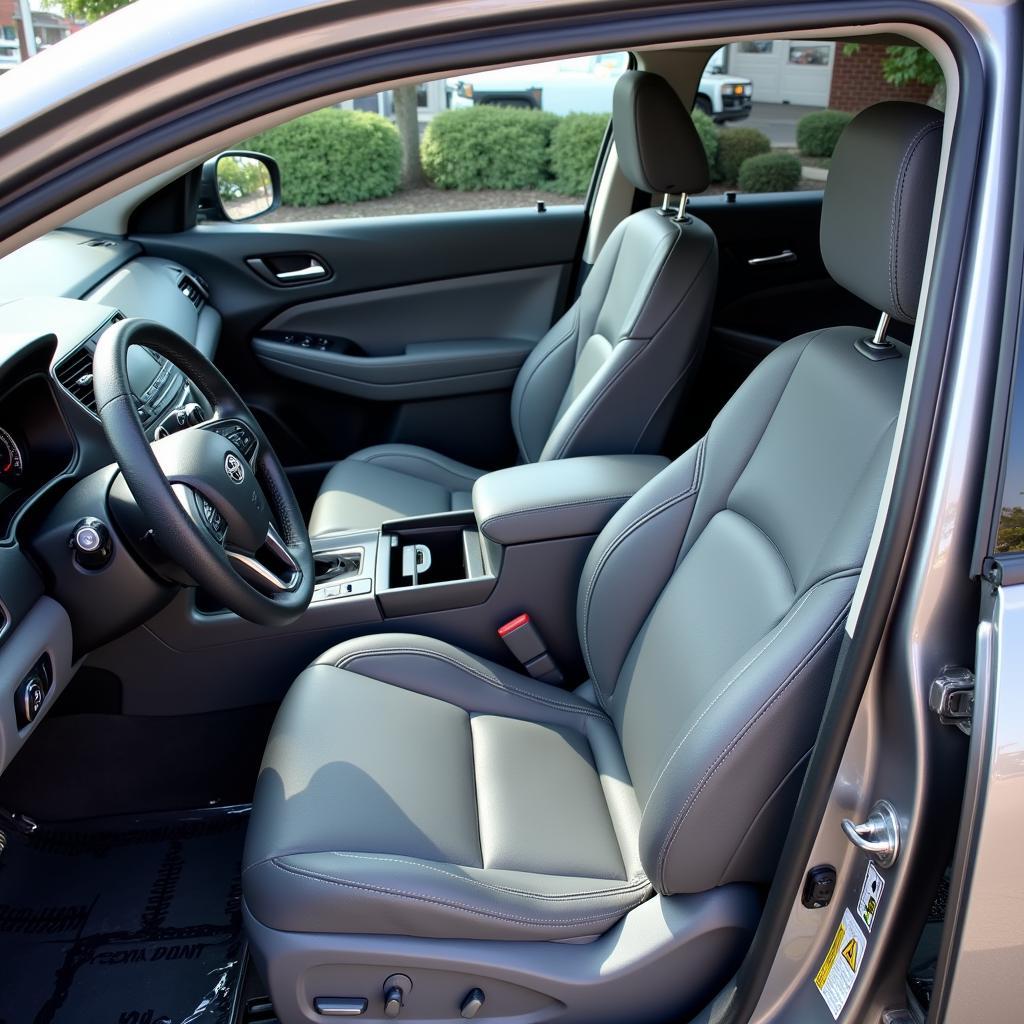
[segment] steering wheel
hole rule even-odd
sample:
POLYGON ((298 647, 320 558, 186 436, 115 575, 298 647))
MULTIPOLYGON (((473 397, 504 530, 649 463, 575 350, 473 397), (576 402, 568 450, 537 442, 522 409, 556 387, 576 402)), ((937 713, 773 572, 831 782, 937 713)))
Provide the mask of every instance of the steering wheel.
POLYGON ((299 617, 311 601, 314 583, 314 563, 307 529, 287 476, 256 420, 229 382, 199 350, 170 329, 154 322, 131 317, 108 328, 98 342, 93 361, 94 388, 99 417, 122 474, 160 549, 198 584, 236 614, 262 625, 285 625, 299 617), (149 443, 129 380, 128 357, 132 346, 145 346, 179 368, 208 401, 214 413, 209 420, 149 443))

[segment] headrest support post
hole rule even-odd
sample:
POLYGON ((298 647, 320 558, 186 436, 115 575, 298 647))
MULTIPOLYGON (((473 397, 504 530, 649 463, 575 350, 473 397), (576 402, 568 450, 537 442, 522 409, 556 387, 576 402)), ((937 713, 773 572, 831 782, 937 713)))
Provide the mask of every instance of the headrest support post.
POLYGON ((878 348, 889 347, 892 343, 888 341, 887 334, 891 321, 890 313, 882 312, 874 335, 870 343, 872 347, 878 348))
POLYGON ((688 201, 688 194, 684 192, 680 194, 678 207, 674 220, 677 222, 682 222, 686 220, 686 205, 688 201))

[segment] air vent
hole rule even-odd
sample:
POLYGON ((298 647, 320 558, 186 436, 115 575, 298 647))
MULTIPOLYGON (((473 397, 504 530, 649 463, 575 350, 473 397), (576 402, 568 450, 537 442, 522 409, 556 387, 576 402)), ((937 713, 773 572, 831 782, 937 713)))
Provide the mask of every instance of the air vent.
POLYGON ((205 288, 195 279, 187 274, 183 274, 179 281, 179 289, 186 298, 194 305, 197 310, 202 309, 207 295, 205 288))
POLYGON ((57 366, 55 373, 58 381, 78 402, 95 415, 97 408, 93 385, 93 354, 87 347, 83 346, 57 366))

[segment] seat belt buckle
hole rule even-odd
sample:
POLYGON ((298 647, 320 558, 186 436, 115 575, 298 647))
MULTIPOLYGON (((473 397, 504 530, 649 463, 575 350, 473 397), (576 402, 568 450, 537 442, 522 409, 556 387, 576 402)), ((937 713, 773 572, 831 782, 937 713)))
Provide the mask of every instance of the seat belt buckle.
POLYGON ((523 613, 501 626, 497 631, 499 636, 531 677, 551 684, 560 685, 564 680, 562 674, 549 653, 541 636, 528 614, 523 613))

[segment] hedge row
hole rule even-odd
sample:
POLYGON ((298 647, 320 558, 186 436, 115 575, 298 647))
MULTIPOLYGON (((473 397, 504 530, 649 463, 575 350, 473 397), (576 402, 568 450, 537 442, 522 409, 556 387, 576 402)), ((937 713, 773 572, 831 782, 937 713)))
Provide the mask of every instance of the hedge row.
POLYGON ((804 116, 797 124, 796 137, 798 148, 803 155, 811 157, 831 157, 841 134, 854 115, 847 112, 832 110, 822 110, 804 116))
POLYGON ((401 181, 402 146, 397 130, 387 119, 369 112, 326 108, 295 119, 261 133, 242 144, 242 148, 264 153, 277 161, 281 168, 282 204, 296 206, 310 206, 334 203, 350 203, 389 195, 396 191, 401 181))
MULTIPOLYGON (((562 117, 541 111, 485 105, 439 113, 428 125, 420 147, 424 173, 437 188, 465 190, 544 188, 574 197, 585 194, 608 123, 608 114, 575 114, 562 117)), ((373 113, 327 108, 270 129, 245 142, 243 147, 275 157, 282 169, 282 203, 295 206, 349 203, 390 195, 400 186, 402 155, 398 132, 390 121, 373 113)), ((706 154, 713 180, 753 192, 795 187, 799 179, 799 160, 772 153, 769 137, 752 128, 734 127, 718 130, 709 116, 695 110, 693 120, 706 154), (754 158, 758 160, 744 176, 744 167, 754 158)), ((829 155, 849 115, 824 110, 803 118, 798 126, 798 140, 805 155, 829 155)))

